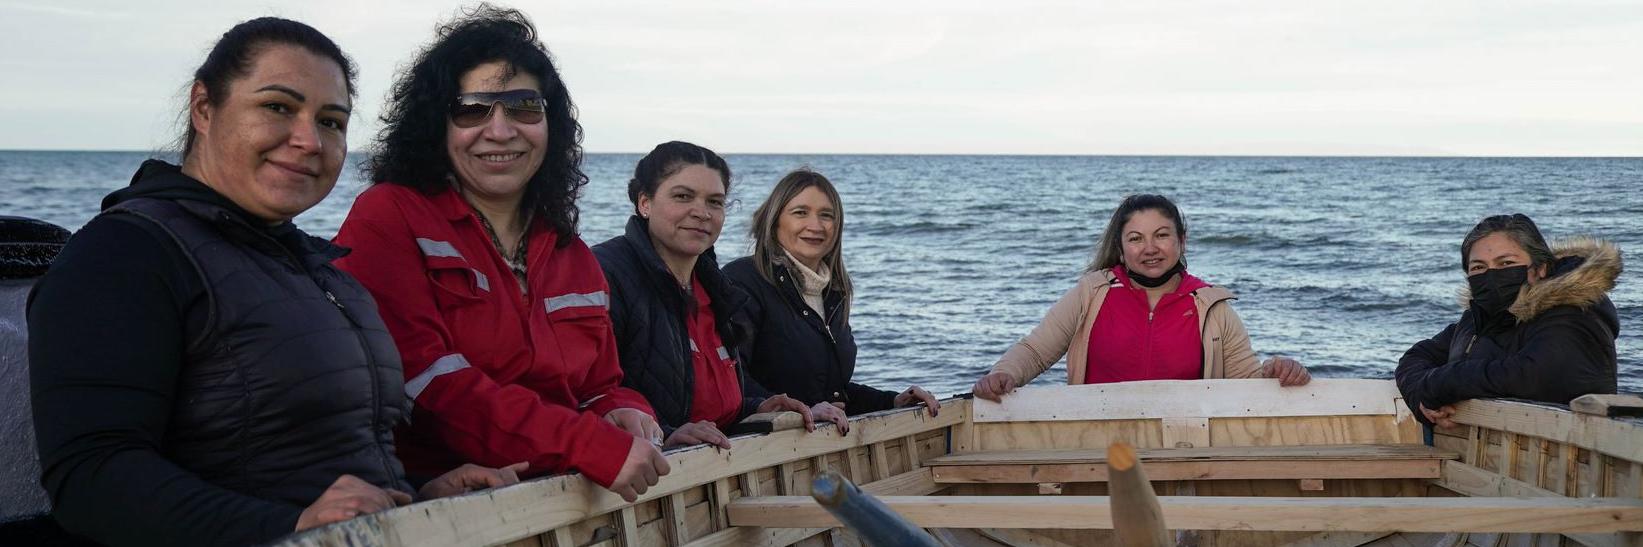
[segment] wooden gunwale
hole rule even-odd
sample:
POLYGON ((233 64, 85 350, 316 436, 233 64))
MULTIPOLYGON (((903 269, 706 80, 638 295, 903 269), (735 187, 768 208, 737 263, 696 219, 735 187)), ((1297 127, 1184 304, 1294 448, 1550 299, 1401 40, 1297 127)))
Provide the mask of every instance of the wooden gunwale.
MULTIPOLYGON (((1434 532, 1459 531, 1531 532, 1594 532, 1643 531, 1643 499, 1503 498, 1295 498, 1228 496, 1159 496, 1164 518, 1171 528, 1201 530, 1324 531, 1385 531, 1434 532)), ((934 528, 1027 528, 1112 529, 1110 498, 1103 496, 881 496, 879 500, 919 526, 934 528)), ((838 526, 837 520, 807 497, 772 496, 740 499, 729 504, 731 523, 737 526, 792 526, 815 527, 838 526)))
POLYGON ((632 504, 578 475, 561 475, 523 482, 517 485, 460 496, 433 500, 361 517, 292 536, 280 544, 292 546, 331 545, 370 546, 376 545, 425 546, 500 544, 544 533, 600 515, 616 512, 693 488, 711 484, 716 480, 857 447, 870 446, 952 426, 968 420, 968 401, 957 399, 944 400, 939 415, 933 418, 920 409, 899 409, 855 418, 849 435, 842 436, 829 424, 810 434, 801 429, 735 437, 730 451, 700 445, 666 453, 672 471, 632 504))
POLYGON ((1590 546, 1643 546, 1643 421, 1577 414, 1556 406, 1510 401, 1470 401, 1456 405, 1459 428, 1438 431, 1436 448, 1418 445, 1420 430, 1390 381, 1321 379, 1306 388, 1280 388, 1270 380, 1223 380, 1034 388, 998 403, 948 399, 934 418, 915 408, 855 417, 850 435, 841 438, 829 425, 810 435, 798 429, 735 437, 732 451, 697 446, 665 454, 674 471, 631 505, 576 475, 541 478, 510 487, 415 504, 289 537, 282 545, 508 545, 512 547, 706 547, 735 545, 825 547, 860 543, 809 500, 807 477, 823 469, 836 469, 925 526, 975 530, 950 534, 1021 545, 1102 545, 1110 523, 1106 492, 1105 450, 1106 439, 1131 441, 1159 493, 1169 527, 1196 530, 1198 545, 1401 545, 1451 542, 1456 545, 1580 544, 1590 546), (1424 537, 1387 531, 1448 533, 1424 537))

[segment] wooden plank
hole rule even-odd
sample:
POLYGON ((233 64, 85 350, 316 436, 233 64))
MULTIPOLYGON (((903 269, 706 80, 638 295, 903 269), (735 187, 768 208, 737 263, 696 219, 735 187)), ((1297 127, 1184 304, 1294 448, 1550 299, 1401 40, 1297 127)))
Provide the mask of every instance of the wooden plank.
MULTIPOLYGON (((1643 531, 1643 499, 1504 498, 1299 498, 1195 496, 1159 497, 1165 521, 1173 528, 1211 530, 1331 531, 1425 531, 1484 530, 1504 532, 1590 532, 1643 531)), ((920 527, 1112 529, 1109 498, 1101 496, 880 496, 879 501, 920 527)), ((729 510, 733 526, 838 526, 833 516, 808 497, 762 497, 734 501, 729 510)))
POLYGON ((863 449, 856 447, 848 449, 845 453, 846 461, 846 465, 849 472, 849 476, 852 481, 859 484, 872 481, 871 477, 867 476, 866 468, 861 463, 861 456, 863 449))
POLYGON ((1569 403, 1570 410, 1580 413, 1606 417, 1625 416, 1643 416, 1643 397, 1632 394, 1588 394, 1576 398, 1569 403))
POLYGON ((1294 541, 1287 543, 1282 547, 1358 547, 1392 534, 1392 532, 1322 532, 1294 541))
POLYGON ((1548 439, 1635 462, 1643 462, 1643 422, 1616 419, 1576 413, 1559 408, 1531 402, 1495 400, 1472 400, 1457 403, 1453 419, 1458 423, 1548 439))
POLYGON ((1161 432, 1156 419, 1135 419, 1131 420, 1108 420, 1096 422, 1025 422, 976 424, 976 450, 984 451, 991 450, 1070 449, 1107 446, 1113 442, 1124 441, 1138 447, 1162 447, 1161 432))
POLYGON ((905 461, 907 470, 910 471, 919 468, 918 444, 915 436, 910 435, 903 439, 903 454, 905 461))
POLYGON ((663 506, 664 518, 668 524, 669 537, 671 541, 669 545, 683 545, 689 540, 689 527, 686 521, 686 512, 683 493, 672 495, 666 498, 666 502, 663 506))
MULTIPOLYGON (((512 486, 433 500, 372 514, 290 536, 286 541, 293 545, 326 544, 432 546, 502 543, 537 534, 630 506, 619 497, 578 475, 566 475, 529 480, 512 486)), ((672 472, 640 497, 640 504, 716 480, 789 462, 954 426, 963 416, 962 412, 947 412, 968 402, 951 398, 943 402, 943 411, 936 418, 919 408, 898 409, 853 417, 850 435, 841 437, 832 428, 809 433, 801 429, 731 439, 735 449, 727 451, 703 445, 666 452, 672 472)))
POLYGON ((1180 418, 1166 417, 1161 420, 1162 438, 1165 447, 1182 448, 1210 448, 1210 431, 1208 418, 1200 417, 1180 418))
MULTIPOLYGON (((732 527, 726 520, 725 529, 702 537, 685 545, 689 547, 732 547, 749 546, 774 547, 791 545, 829 529, 827 528, 796 528, 732 527)), ((859 486, 865 491, 874 495, 929 495, 937 492, 943 487, 934 483, 927 468, 859 486)))
POLYGON ((726 508, 731 499, 730 478, 715 480, 713 490, 713 496, 709 501, 711 509, 712 529, 719 530, 728 527, 728 520, 726 512, 726 508))
MULTIPOLYGON (((1476 497, 1511 497, 1526 498, 1549 497, 1560 498, 1560 494, 1531 484, 1459 462, 1449 461, 1444 463, 1442 478, 1432 483, 1455 492, 1476 497)), ((1569 534, 1570 538, 1588 547, 1608 547, 1643 544, 1643 537, 1634 532, 1625 534, 1569 534)))
POLYGON ((1381 415, 1396 416, 1394 401, 1400 396, 1393 381, 1358 379, 1315 379, 1306 386, 1282 388, 1274 379, 1239 379, 1235 380, 1167 380, 1024 388, 1004 397, 1001 403, 972 399, 973 422, 977 423, 1031 421, 1075 421, 1127 419, 1310 416, 1381 415))
MULTIPOLYGON (((1295 479, 1430 479, 1440 477, 1443 459, 1370 461, 1328 460, 1224 461, 1147 461, 1148 476, 1155 481, 1295 479)), ((936 482, 944 484, 975 483, 1075 483, 1106 482, 1108 478, 1104 463, 1064 464, 1022 464, 932 466, 936 482)))
MULTIPOLYGON (((1319 460, 1389 460, 1456 459, 1460 456, 1452 451, 1414 444, 1399 445, 1350 445, 1282 446, 1181 448, 1137 448, 1137 455, 1149 466, 1156 462, 1189 462, 1319 460)), ((930 459, 923 465, 938 466, 1020 464, 1105 463, 1105 449, 1056 449, 1042 450, 993 451, 949 455, 930 459)))
POLYGON ((880 480, 890 477, 890 472, 887 449, 884 443, 876 443, 868 447, 871 457, 871 463, 874 469, 874 480, 880 480))
POLYGON ((627 506, 620 509, 618 519, 620 527, 620 544, 624 547, 643 547, 639 541, 638 526, 635 506, 627 506))
POLYGON ((554 547, 576 547, 568 527, 561 527, 554 530, 551 534, 554 543, 554 547))
POLYGON ((1028 530, 1001 528, 975 529, 979 534, 987 538, 1010 547, 1073 547, 1072 545, 1028 530))

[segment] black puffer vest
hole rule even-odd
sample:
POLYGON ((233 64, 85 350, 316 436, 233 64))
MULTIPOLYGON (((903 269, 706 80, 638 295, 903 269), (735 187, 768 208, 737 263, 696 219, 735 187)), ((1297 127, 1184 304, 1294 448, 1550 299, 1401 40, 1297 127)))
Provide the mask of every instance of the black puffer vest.
POLYGON ((722 271, 732 285, 744 290, 752 297, 746 309, 752 331, 741 352, 750 357, 748 371, 756 381, 773 392, 786 394, 811 405, 823 402, 843 402, 849 414, 854 415, 893 408, 896 393, 878 390, 851 382, 857 355, 857 346, 846 316, 842 291, 830 288, 823 293, 824 317, 806 305, 798 285, 799 281, 780 259, 772 262, 775 283, 768 281, 759 273, 752 257, 744 257, 727 264, 722 271))
POLYGON ((202 280, 209 298, 204 309, 191 312, 190 331, 174 409, 162 448, 165 456, 208 482, 250 496, 308 506, 342 474, 352 474, 374 485, 412 492, 392 448, 392 428, 410 414, 397 350, 368 293, 352 278, 329 263, 347 251, 290 227, 276 239, 273 231, 251 225, 242 215, 203 201, 138 198, 121 202, 102 213, 133 215, 155 223, 174 239, 202 280))
MULTIPOLYGON (((647 221, 634 215, 627 224, 625 234, 592 247, 610 286, 610 312, 624 376, 623 385, 638 391, 650 402, 662 425, 675 429, 688 421, 693 398, 694 374, 685 317, 694 311, 695 300, 680 287, 655 250, 649 238, 647 221)), ((712 248, 697 259, 694 274, 709 294, 719 335, 727 348, 737 348, 747 332, 747 326, 733 321, 747 301, 748 295, 728 284, 720 274, 712 248)), ((742 381, 743 402, 741 416, 749 415, 768 393, 746 378, 745 356, 738 355, 738 374, 742 381)))

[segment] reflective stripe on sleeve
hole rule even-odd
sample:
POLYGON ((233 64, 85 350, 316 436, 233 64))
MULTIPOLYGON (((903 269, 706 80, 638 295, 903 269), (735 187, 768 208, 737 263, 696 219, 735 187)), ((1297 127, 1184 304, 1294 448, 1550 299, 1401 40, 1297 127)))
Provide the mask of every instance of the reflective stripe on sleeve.
POLYGON ((450 354, 438 359, 427 369, 405 383, 405 391, 408 397, 415 400, 420 394, 438 376, 459 371, 470 367, 469 363, 462 354, 450 354))
POLYGON ((544 300, 547 314, 566 308, 572 307, 595 306, 608 309, 608 294, 603 291, 588 293, 573 293, 546 298, 544 300))

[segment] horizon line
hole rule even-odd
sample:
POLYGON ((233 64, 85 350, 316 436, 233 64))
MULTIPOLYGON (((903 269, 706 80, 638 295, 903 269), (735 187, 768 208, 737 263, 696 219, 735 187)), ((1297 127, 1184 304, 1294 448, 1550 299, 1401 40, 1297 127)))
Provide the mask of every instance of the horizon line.
MULTIPOLYGON (((1643 159, 1643 155, 1624 156, 1610 155, 1554 155, 1512 154, 1482 155, 1430 153, 1426 154, 1290 154, 1224 153, 1201 154, 1179 153, 976 153, 930 152, 895 153, 871 152, 721 152, 725 156, 865 156, 964 157, 968 156, 991 157, 1143 157, 1254 158, 1360 158, 1364 159, 1385 158, 1476 159, 1643 159)), ((174 151, 147 149, 22 149, 0 148, 0 153, 111 153, 154 154, 176 153, 174 151)), ((644 155, 649 151, 584 151, 583 155, 644 155)))

